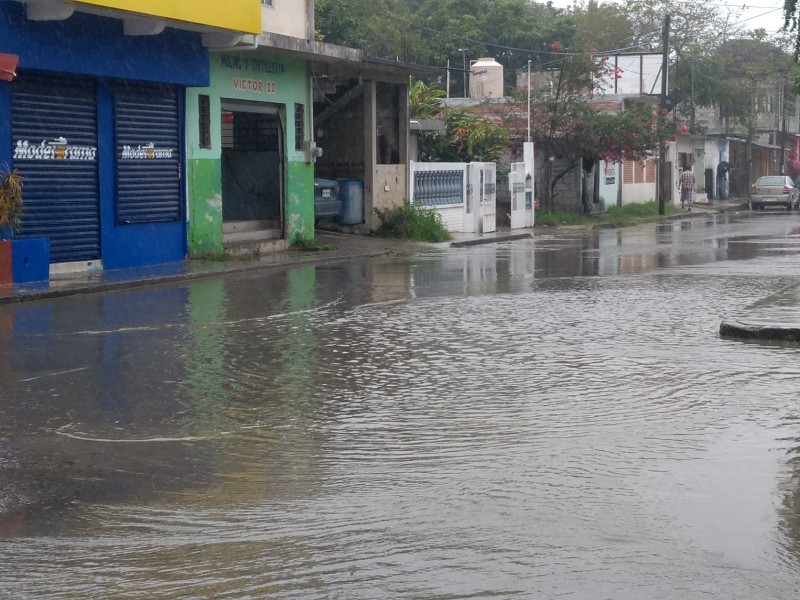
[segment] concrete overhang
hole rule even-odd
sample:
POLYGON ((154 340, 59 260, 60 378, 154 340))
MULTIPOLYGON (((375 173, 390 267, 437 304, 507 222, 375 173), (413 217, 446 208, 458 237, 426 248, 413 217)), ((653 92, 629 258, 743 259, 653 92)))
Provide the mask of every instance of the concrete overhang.
POLYGON ((328 43, 272 33, 263 33, 256 38, 258 48, 277 54, 297 57, 303 59, 313 61, 315 74, 333 77, 348 77, 361 76, 365 78, 396 83, 407 83, 410 75, 435 72, 440 72, 429 67, 396 61, 378 59, 368 56, 360 50, 328 43))
POLYGON ((423 132, 442 131, 446 130, 446 124, 444 121, 437 119, 412 119, 410 122, 410 130, 423 132))

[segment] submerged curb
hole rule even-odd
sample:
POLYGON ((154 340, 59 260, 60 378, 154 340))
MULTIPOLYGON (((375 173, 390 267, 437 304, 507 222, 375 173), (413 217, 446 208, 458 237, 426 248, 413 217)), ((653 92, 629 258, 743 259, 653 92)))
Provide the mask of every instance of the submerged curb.
POLYGON ((719 332, 720 337, 756 340, 791 342, 800 342, 800 326, 792 326, 770 325, 769 326, 751 325, 732 319, 730 320, 725 320, 721 323, 719 332))
POLYGON ((739 313, 724 319, 721 323, 719 331, 720 337, 753 340, 784 342, 800 342, 800 285, 792 285, 747 307, 739 313))
POLYGON ((456 248, 473 246, 487 244, 518 240, 523 239, 528 239, 533 236, 529 233, 523 233, 519 234, 514 234, 490 237, 450 242, 450 247, 456 248))

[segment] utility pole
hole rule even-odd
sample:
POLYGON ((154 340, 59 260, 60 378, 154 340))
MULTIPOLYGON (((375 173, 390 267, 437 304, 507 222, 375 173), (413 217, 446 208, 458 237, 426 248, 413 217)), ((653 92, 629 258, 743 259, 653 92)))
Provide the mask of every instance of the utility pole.
MULTIPOLYGON (((667 118, 665 114, 667 107, 667 86, 668 52, 670 17, 668 13, 664 18, 662 34, 663 44, 661 76, 661 88, 659 120, 667 118)), ((658 196, 658 209, 659 215, 665 215, 665 205, 668 183, 671 176, 667 173, 666 164, 666 141, 662 135, 660 135, 659 143, 658 196)))
POLYGON ((527 63, 527 134, 526 141, 529 142, 531 141, 531 60, 529 59, 527 63))

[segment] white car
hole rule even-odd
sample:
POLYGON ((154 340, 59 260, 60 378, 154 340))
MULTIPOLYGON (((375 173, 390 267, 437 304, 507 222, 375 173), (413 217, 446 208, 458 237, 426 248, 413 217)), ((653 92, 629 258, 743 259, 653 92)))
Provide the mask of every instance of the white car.
POLYGON ((751 209, 754 210, 758 209, 762 210, 768 206, 785 206, 788 211, 798 207, 798 203, 800 200, 800 192, 790 177, 786 176, 761 176, 752 187, 751 192, 751 209))

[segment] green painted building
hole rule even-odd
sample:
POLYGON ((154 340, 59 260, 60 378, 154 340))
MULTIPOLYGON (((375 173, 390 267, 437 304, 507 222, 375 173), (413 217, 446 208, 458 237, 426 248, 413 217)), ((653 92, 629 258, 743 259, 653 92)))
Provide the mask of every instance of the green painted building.
POLYGON ((265 49, 248 50, 211 52, 210 57, 210 87, 188 89, 186 105, 187 141, 187 176, 189 215, 188 244, 190 256, 211 256, 223 253, 223 245, 241 241, 271 241, 279 246, 314 240, 313 170, 309 139, 312 114, 310 80, 307 60, 273 53, 265 49))

